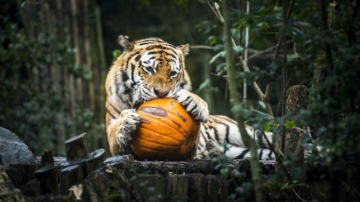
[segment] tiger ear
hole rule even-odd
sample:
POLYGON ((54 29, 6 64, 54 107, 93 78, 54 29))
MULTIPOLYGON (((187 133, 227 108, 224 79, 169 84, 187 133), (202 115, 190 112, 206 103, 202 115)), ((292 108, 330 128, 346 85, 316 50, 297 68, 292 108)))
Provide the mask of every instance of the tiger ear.
POLYGON ((135 41, 129 37, 128 36, 120 35, 118 39, 118 43, 124 48, 124 52, 129 52, 133 51, 134 47, 134 43, 135 41))
POLYGON ((185 56, 189 54, 190 50, 190 45, 189 44, 185 44, 185 45, 176 46, 177 49, 182 51, 183 55, 185 56))

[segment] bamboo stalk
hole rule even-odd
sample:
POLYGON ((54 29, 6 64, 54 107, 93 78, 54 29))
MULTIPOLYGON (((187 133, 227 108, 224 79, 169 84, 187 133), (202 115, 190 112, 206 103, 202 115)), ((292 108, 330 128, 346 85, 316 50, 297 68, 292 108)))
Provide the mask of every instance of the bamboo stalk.
MULTIPOLYGON (((265 200, 263 193, 262 183, 262 179, 260 173, 261 170, 260 167, 257 156, 257 145, 255 141, 248 135, 245 129, 244 121, 239 113, 234 113, 235 118, 237 122, 242 139, 247 147, 250 151, 251 155, 250 161, 252 170, 252 178, 254 185, 255 193, 255 197, 256 201, 261 202, 265 200)), ((226 52, 226 62, 228 70, 229 82, 229 86, 232 103, 232 107, 240 105, 240 101, 237 95, 237 84, 235 76, 236 71, 235 70, 234 61, 232 53, 231 36, 230 30, 231 24, 230 26, 228 11, 229 9, 227 3, 228 0, 224 0, 223 3, 225 20, 224 27, 225 44, 226 52)))
POLYGON ((94 91, 94 87, 92 77, 92 63, 93 65, 91 53, 90 38, 89 33, 90 35, 90 24, 89 19, 90 17, 88 7, 89 7, 88 2, 88 0, 83 0, 84 11, 85 15, 84 30, 85 44, 86 62, 90 73, 89 78, 90 76, 90 81, 88 82, 90 106, 91 111, 95 112, 95 104, 94 91))
MULTIPOLYGON (((104 50, 103 39, 101 24, 101 16, 100 9, 98 5, 95 5, 96 22, 96 26, 97 40, 99 53, 100 63, 99 67, 100 79, 100 89, 99 93, 100 103, 100 111, 101 123, 105 123, 106 110, 105 107, 106 98, 105 87, 105 82, 108 69, 106 65, 105 56, 104 50)), ((107 139, 106 136, 102 136, 101 140, 100 138, 100 143, 102 148, 105 148, 106 152, 107 155, 111 155, 110 152, 107 139)))
MULTIPOLYGON (((244 72, 248 71, 247 70, 248 64, 248 53, 249 37, 249 28, 250 27, 246 26, 245 42, 245 46, 246 48, 244 54, 244 58, 245 64, 243 68, 244 68, 244 72)), ((246 78, 244 79, 243 88, 243 102, 246 103, 247 101, 247 87, 246 78)), ((250 6, 249 1, 247 1, 246 13, 249 14, 249 8, 250 6)))
POLYGON ((102 123, 105 123, 105 97, 105 82, 107 73, 107 69, 105 59, 104 47, 103 42, 103 38, 101 24, 101 16, 100 9, 96 4, 95 8, 96 20, 96 29, 98 46, 100 53, 99 51, 100 60, 100 64, 99 68, 100 72, 100 76, 101 80, 100 81, 101 85, 100 92, 99 97, 100 95, 100 105, 101 103, 100 114, 102 118, 103 116, 102 123))
MULTIPOLYGON (((71 9, 72 19, 73 43, 76 50, 74 54, 75 58, 75 65, 81 65, 80 60, 80 52, 79 37, 78 24, 77 13, 77 9, 76 0, 71 0, 71 9)), ((77 78, 76 81, 76 99, 78 103, 81 103, 83 98, 82 87, 82 80, 81 78, 77 78)))

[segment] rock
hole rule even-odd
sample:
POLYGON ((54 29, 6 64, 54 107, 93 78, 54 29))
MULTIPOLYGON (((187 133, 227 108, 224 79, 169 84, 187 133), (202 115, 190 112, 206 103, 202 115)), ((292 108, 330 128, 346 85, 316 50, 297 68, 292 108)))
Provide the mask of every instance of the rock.
POLYGON ((25 202, 25 200, 24 196, 19 189, 15 188, 8 176, 3 165, 0 165, 0 201, 3 202, 25 202))
POLYGON ((38 165, 38 161, 34 154, 29 150, 27 145, 18 137, 13 133, 4 128, 0 127, 0 153, 2 160, 3 166, 4 164, 5 169, 9 169, 9 165, 12 164, 19 164, 38 165))

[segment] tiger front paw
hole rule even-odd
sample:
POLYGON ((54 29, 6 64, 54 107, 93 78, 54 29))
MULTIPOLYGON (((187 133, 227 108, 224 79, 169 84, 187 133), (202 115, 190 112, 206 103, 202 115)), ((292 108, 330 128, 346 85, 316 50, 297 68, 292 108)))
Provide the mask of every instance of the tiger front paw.
POLYGON ((198 96, 186 90, 183 89, 178 92, 177 93, 176 98, 179 102, 184 107, 187 112, 193 116, 195 120, 200 121, 205 123, 208 121, 209 113, 207 103, 198 96))
POLYGON ((118 133, 116 136, 116 143, 120 146, 124 146, 126 147, 132 139, 131 135, 135 132, 137 128, 140 123, 140 115, 137 114, 134 109, 126 109, 128 110, 123 110, 121 113, 120 119, 116 120, 120 122, 119 124, 118 133))

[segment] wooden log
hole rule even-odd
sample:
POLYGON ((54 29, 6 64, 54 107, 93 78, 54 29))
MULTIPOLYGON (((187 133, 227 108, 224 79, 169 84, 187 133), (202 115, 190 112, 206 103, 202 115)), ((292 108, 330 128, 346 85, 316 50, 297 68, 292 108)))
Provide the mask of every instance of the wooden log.
MULTIPOLYGON (((84 174, 83 177, 84 178, 86 177, 85 172, 86 174, 85 168, 85 164, 84 159, 79 159, 81 160, 77 160, 65 162, 61 164, 60 165, 60 169, 58 170, 59 174, 60 177, 61 175, 61 170, 67 167, 74 166, 74 165, 78 165, 80 170, 82 170, 83 174, 84 174)), ((61 183, 61 176, 59 179, 59 183, 61 183)))
POLYGON ((39 169, 35 172, 36 178, 40 183, 41 191, 41 195, 49 193, 50 194, 54 194, 54 195, 58 194, 58 166, 54 165, 49 165, 39 169))
POLYGON ((99 149, 90 153, 86 156, 85 156, 84 160, 85 166, 85 177, 95 170, 101 167, 101 163, 105 161, 106 160, 105 151, 104 149, 99 149))
POLYGON ((37 165, 19 164, 10 164, 9 167, 10 168, 6 171, 9 177, 13 183, 15 187, 19 187, 26 184, 28 182, 35 179, 35 172, 37 169, 37 165))
POLYGON ((88 153, 88 144, 87 140, 86 133, 83 133, 83 134, 76 136, 66 141, 65 144, 66 155, 67 161, 71 161, 81 159, 85 157, 88 153))
POLYGON ((26 196, 36 197, 40 195, 41 193, 41 191, 40 182, 36 181, 37 180, 33 180, 24 185, 19 187, 20 191, 26 196))
POLYGON ((205 201, 205 185, 204 174, 189 174, 188 191, 189 202, 201 201, 205 201))
POLYGON ((43 167, 47 165, 54 165, 54 159, 52 154, 52 150, 47 150, 49 149, 45 150, 41 158, 41 166, 39 167, 43 167))
POLYGON ((226 184, 224 179, 219 175, 206 175, 205 178, 205 200, 208 201, 218 201, 227 200, 229 194, 228 192, 228 188, 226 184))
POLYGON ((167 191, 167 201, 187 201, 188 195, 188 181, 189 175, 185 174, 182 174, 178 175, 170 175, 168 176, 167 191))
POLYGON ((73 186, 74 185, 80 184, 83 181, 84 177, 84 171, 85 170, 81 169, 79 165, 74 165, 62 169, 60 175, 60 194, 68 195, 69 193, 69 188, 73 186))
POLYGON ((143 183, 147 182, 146 183, 146 185, 141 189, 140 193, 143 199, 147 199, 150 201, 154 201, 165 202, 167 201, 166 197, 167 185, 167 180, 165 176, 164 175, 156 174, 143 174, 138 176, 138 182, 143 183), (148 188, 153 188, 151 189, 148 188))

